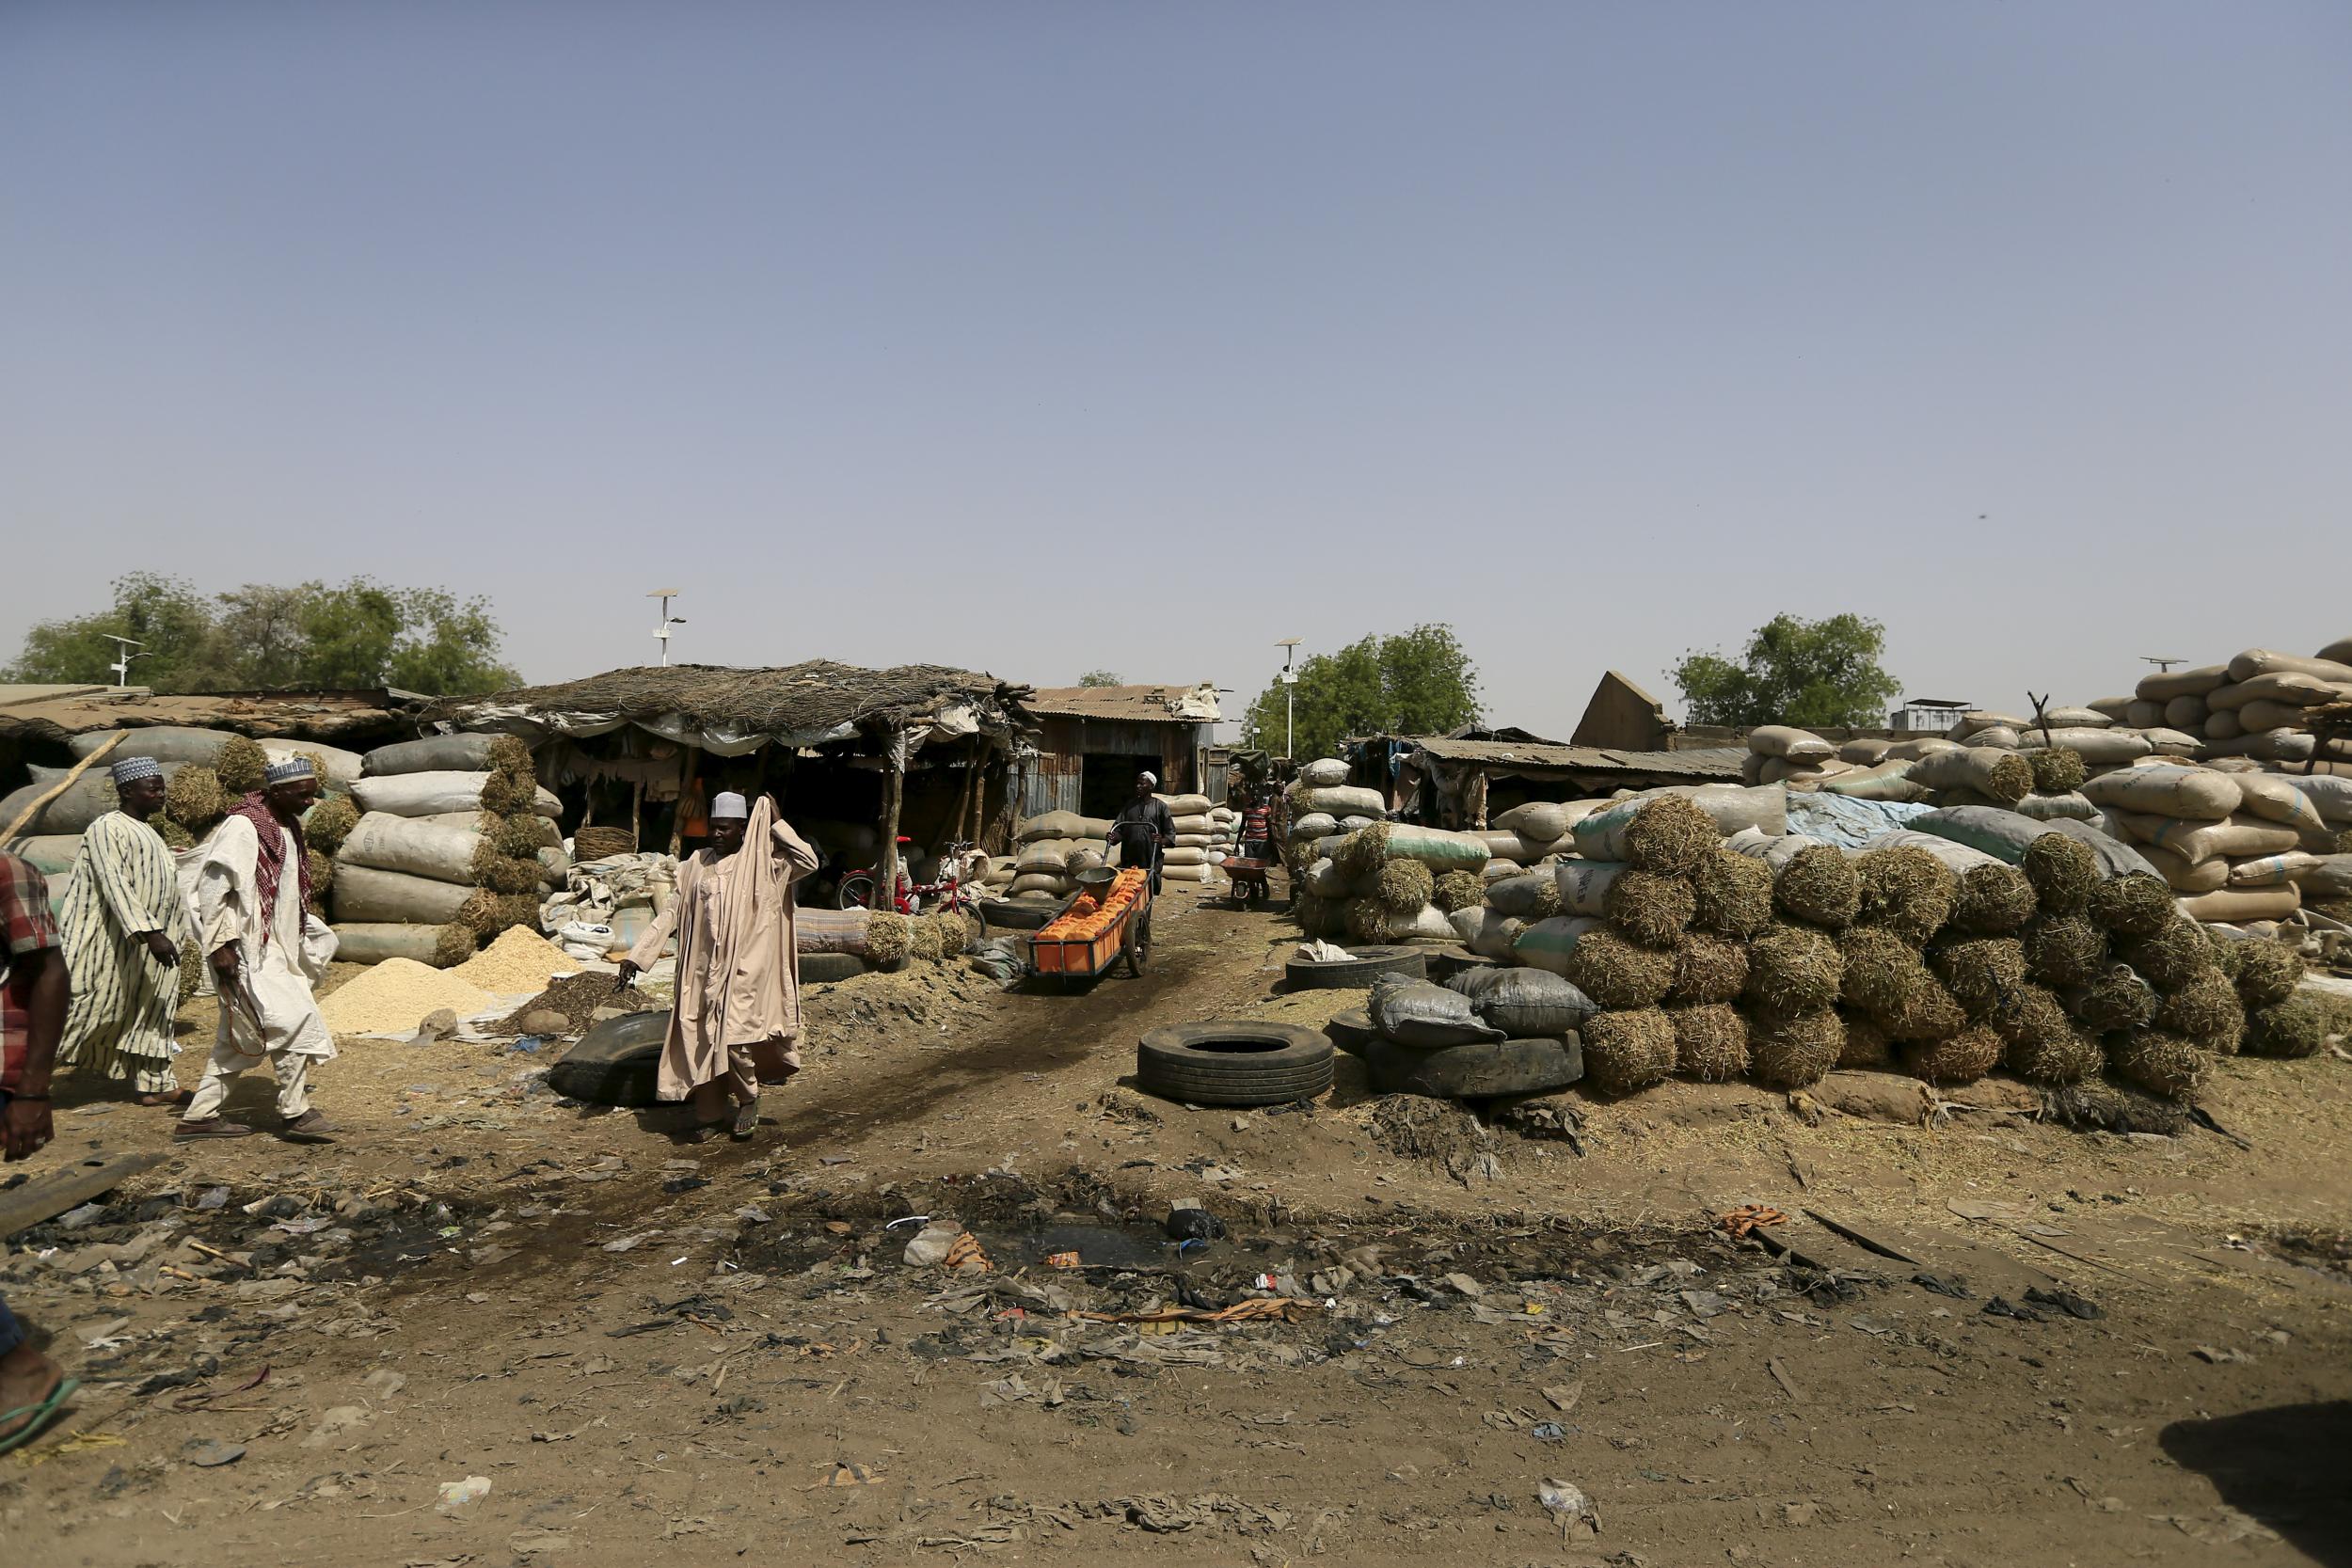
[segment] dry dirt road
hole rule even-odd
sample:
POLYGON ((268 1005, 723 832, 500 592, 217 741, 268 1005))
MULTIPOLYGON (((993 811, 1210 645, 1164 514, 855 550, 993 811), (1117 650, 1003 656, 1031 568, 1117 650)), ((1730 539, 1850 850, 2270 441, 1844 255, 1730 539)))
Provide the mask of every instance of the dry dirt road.
MULTIPOLYGON (((1786 1098, 1743 1085, 1673 1085, 1622 1102, 1582 1101, 1582 1153, 1370 1094, 1355 1063, 1311 1112, 1185 1111, 1125 1085, 1137 1032, 1158 1022, 1241 1014, 1320 1023, 1343 994, 1276 995, 1284 933, 1271 917, 1170 900, 1153 973, 1072 995, 1000 995, 974 975, 865 976, 813 998, 816 1047, 754 1146, 677 1147, 654 1117, 561 1107, 532 1081, 546 1059, 482 1044, 354 1041, 323 1076, 322 1100, 353 1134, 324 1149, 257 1140, 177 1154, 95 1212, 17 1237, 0 1288, 90 1383, 60 1433, 0 1464, 0 1533, 9 1562, 556 1565, 762 1560, 1430 1564, 2352 1564, 2352 1361, 2346 1360, 2352 1089, 2342 1059, 2226 1065, 2212 1110, 2250 1149, 2200 1129, 2170 1136, 2072 1132, 2009 1111, 1958 1111, 1933 1129, 1793 1115, 1786 1098), (910 1214, 954 1214, 997 1265, 979 1276, 903 1263, 910 1214), (1204 1200, 1230 1234, 1179 1254, 1156 1228, 1172 1197, 1204 1200), (1787 1212, 1773 1252, 1730 1242, 1715 1216, 1750 1202, 1787 1212), (1244 1323, 1165 1321, 1241 1302, 1266 1275, 1299 1307, 1244 1323)), ((47 1164, 163 1141, 157 1114, 96 1103, 68 1109, 47 1164)))

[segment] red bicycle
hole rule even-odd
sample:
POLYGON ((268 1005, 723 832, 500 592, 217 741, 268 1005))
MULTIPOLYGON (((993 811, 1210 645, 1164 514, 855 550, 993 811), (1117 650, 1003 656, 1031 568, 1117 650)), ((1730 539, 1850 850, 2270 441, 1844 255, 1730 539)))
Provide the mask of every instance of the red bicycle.
MULTIPOLYGON (((965 855, 976 847, 972 843, 951 843, 940 858, 941 880, 917 884, 902 867, 898 873, 893 907, 899 914, 912 915, 923 912, 928 899, 931 908, 962 913, 979 923, 981 941, 987 939, 987 922, 977 894, 967 889, 961 877, 965 855)), ((878 876, 872 868, 858 868, 844 877, 838 889, 837 907, 843 911, 872 908, 878 876)), ((914 841, 903 835, 897 841, 902 848, 914 841)))

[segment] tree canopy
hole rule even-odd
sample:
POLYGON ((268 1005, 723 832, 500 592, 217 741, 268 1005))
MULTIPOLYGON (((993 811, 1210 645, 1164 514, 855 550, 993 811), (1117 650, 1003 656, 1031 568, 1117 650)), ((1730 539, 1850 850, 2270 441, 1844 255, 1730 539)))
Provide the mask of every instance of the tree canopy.
POLYGON ((1120 675, 1116 672, 1104 669, 1093 669, 1079 675, 1077 686, 1083 689, 1096 689, 1116 687, 1123 684, 1120 675))
MULTIPOLYGON (((1476 721, 1480 712, 1475 670, 1450 626, 1419 625, 1404 634, 1368 636, 1333 653, 1311 656, 1296 668, 1293 757, 1311 758, 1334 754, 1346 736, 1377 734, 1423 735, 1446 733, 1476 721)), ((1244 720, 1243 746, 1281 755, 1285 731, 1285 688, 1277 679, 1252 702, 1244 720)))
POLYGON ((1773 723, 1812 726, 1870 727, 1884 724, 1889 705, 1900 693, 1901 683, 1881 667, 1885 634, 1883 624, 1850 612, 1811 621, 1783 612, 1756 630, 1749 638, 1740 663, 1714 653, 1689 652, 1670 672, 1684 697, 1690 723, 1739 727, 1773 723))
POLYGON ((208 596, 183 579, 138 572, 116 580, 107 609, 34 626, 4 677, 21 683, 107 682, 117 651, 109 633, 144 642, 129 681, 167 693, 256 689, 396 688, 434 695, 474 695, 519 683, 519 676, 499 659, 501 635, 485 598, 463 599, 439 588, 393 588, 361 577, 334 587, 316 580, 290 586, 253 584, 208 596))

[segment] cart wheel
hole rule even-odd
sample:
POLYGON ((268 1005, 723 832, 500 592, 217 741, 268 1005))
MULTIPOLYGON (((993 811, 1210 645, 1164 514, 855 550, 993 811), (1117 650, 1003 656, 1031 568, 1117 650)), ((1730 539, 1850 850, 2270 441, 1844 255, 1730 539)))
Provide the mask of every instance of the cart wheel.
POLYGON ((991 938, 987 918, 977 898, 961 901, 960 911, 977 925, 977 936, 975 942, 976 946, 986 943, 991 938))
POLYGON ((1147 918, 1130 922, 1122 937, 1122 951, 1130 977, 1139 978, 1144 974, 1149 957, 1150 936, 1147 918))

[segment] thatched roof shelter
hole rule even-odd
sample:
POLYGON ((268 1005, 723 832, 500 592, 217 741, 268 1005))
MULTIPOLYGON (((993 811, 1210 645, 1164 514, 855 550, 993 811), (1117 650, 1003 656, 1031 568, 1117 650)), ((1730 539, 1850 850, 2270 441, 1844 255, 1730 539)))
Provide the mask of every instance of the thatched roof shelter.
POLYGON ((718 754, 738 755, 769 744, 811 748, 904 732, 916 747, 930 736, 981 736, 1008 748, 1032 723, 1024 704, 1031 689, 978 673, 940 666, 910 665, 874 671, 822 659, 787 667, 751 668, 690 665, 624 669, 564 683, 438 703, 430 715, 469 730, 516 733, 527 738, 595 736, 629 725, 718 754))

